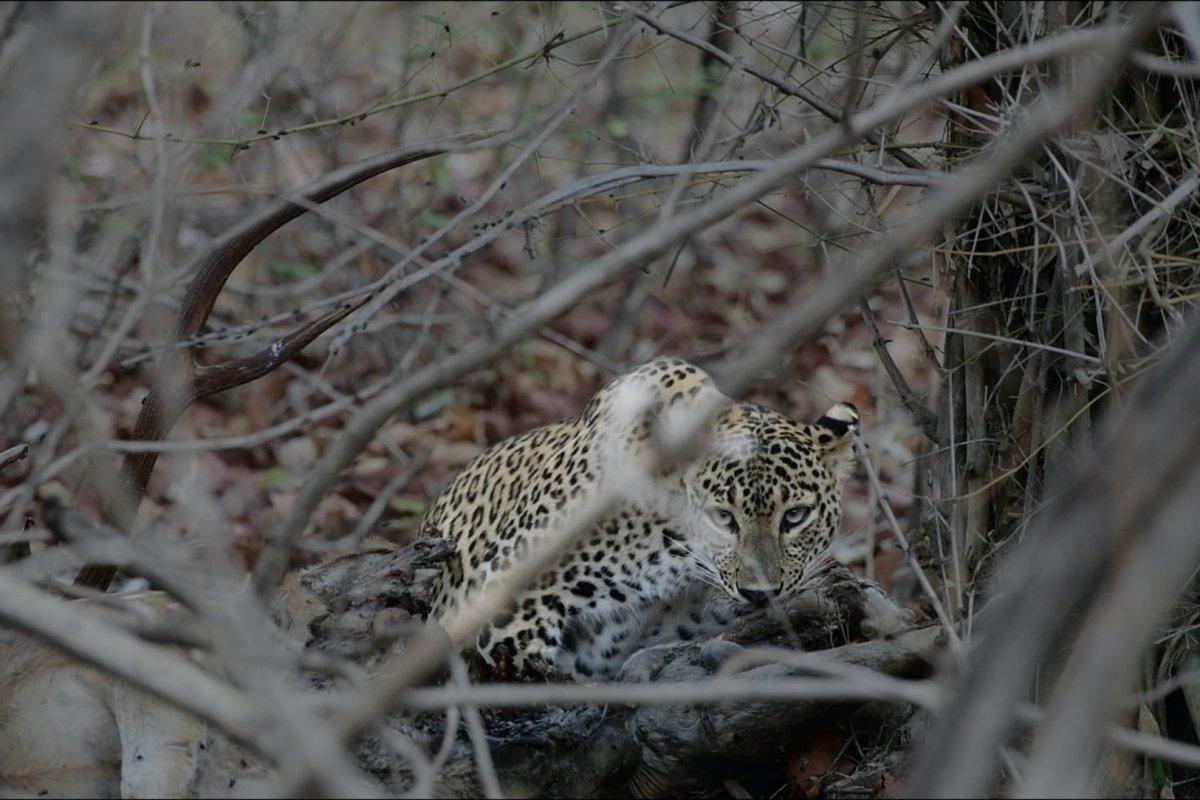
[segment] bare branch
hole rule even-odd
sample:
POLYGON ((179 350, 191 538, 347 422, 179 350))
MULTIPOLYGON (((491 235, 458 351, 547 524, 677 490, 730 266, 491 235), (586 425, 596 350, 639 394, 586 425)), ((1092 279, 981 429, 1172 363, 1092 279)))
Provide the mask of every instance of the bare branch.
MULTIPOLYGON (((837 104, 813 92, 789 78, 773 75, 748 64, 743 63, 711 42, 672 28, 646 12, 634 9, 633 15, 660 33, 670 36, 698 49, 731 67, 737 66, 749 74, 773 86, 786 95, 797 97, 817 110, 831 121, 841 124, 847 121, 837 104)), ((922 169, 925 165, 903 150, 894 150, 894 156, 904 165, 913 169, 922 169)), ((884 139, 875 127, 863 132, 863 136, 877 146, 884 139)))
POLYGON ((28 455, 29 450, 28 445, 22 444, 8 448, 0 453, 0 470, 4 469, 12 464, 25 459, 28 455))
MULTIPOLYGON (((301 534, 317 504, 337 476, 367 444, 385 420, 419 398, 494 360, 508 348, 617 276, 659 254, 680 238, 724 219, 731 212, 770 191, 857 138, 857 131, 873 129, 932 98, 972 83, 993 72, 1034 60, 1057 57, 1112 40, 1109 32, 1088 31, 1069 33, 976 61, 933 79, 904 97, 890 97, 855 118, 780 157, 772 168, 747 179, 726 193, 686 213, 658 223, 613 250, 540 296, 521 311, 521 318, 500 328, 495 335, 479 338, 450 357, 417 372, 365 405, 314 467, 284 521, 270 534, 255 570, 255 583, 263 593, 272 590, 286 569, 293 543, 301 534)), ((768 332, 767 345, 744 362, 731 384, 743 385, 793 343, 816 331, 847 299, 865 292, 899 249, 916 242, 940 226, 941 221, 974 200, 978 193, 1001 179, 1021 155, 1066 119, 1065 112, 1050 117, 969 179, 963 180, 918 224, 905 229, 895 243, 878 252, 879 256, 854 272, 852 280, 826 285, 805 304, 804 313, 782 322, 768 332)))
MULTIPOLYGON (((278 367, 366 301, 345 304, 302 327, 259 354, 217 366, 200 368, 169 350, 165 352, 159 378, 146 399, 134 429, 133 438, 139 441, 155 441, 162 438, 188 406, 199 398, 246 383, 278 367)), ((183 340, 202 330, 228 277, 249 252, 273 232, 305 212, 305 208, 284 198, 213 241, 204 255, 194 261, 197 270, 182 302, 174 338, 183 340)), ((392 169, 447 152, 466 143, 484 146, 485 135, 467 135, 429 144, 400 148, 339 169, 298 191, 298 196, 310 202, 325 202, 361 182, 392 169)), ((109 499, 108 515, 118 528, 129 529, 158 457, 156 452, 129 453, 123 461, 122 472, 127 496, 109 499)), ((89 565, 80 571, 75 584, 104 591, 117 571, 110 565, 89 565)))

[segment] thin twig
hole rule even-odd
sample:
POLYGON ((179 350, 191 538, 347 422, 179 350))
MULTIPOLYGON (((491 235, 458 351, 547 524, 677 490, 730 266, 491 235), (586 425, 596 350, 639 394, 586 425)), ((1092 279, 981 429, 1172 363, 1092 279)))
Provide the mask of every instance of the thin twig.
POLYGON ((19 444, 0 452, 0 472, 15 462, 23 460, 28 456, 29 448, 27 444, 19 444))

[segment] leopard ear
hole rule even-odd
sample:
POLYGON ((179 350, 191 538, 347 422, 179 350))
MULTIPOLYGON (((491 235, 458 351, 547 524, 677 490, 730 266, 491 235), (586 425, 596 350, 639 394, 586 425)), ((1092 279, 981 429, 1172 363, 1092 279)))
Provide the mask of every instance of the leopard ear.
POLYGON ((859 428, 860 417, 856 407, 849 403, 840 403, 827 410, 811 427, 814 438, 819 450, 827 457, 839 455, 853 441, 853 435, 859 428))

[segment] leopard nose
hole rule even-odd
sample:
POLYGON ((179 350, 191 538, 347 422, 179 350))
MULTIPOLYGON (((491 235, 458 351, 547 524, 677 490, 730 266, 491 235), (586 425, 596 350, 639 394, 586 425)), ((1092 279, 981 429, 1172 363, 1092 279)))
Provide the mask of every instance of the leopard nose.
POLYGON ((738 591, 742 598, 756 606, 765 606, 769 601, 771 597, 777 593, 777 590, 771 589, 761 589, 743 588, 739 587, 738 591))

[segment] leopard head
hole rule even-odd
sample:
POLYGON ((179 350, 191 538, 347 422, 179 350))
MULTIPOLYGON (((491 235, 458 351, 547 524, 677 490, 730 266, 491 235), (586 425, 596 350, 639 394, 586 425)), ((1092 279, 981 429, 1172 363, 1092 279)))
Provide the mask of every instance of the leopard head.
POLYGON ((852 437, 860 418, 851 404, 837 404, 812 424, 799 424, 778 413, 746 402, 730 405, 717 420, 708 456, 696 461, 683 475, 689 522, 689 544, 702 579, 718 585, 735 599, 762 605, 775 596, 795 593, 807 585, 841 525, 841 485, 852 437))

